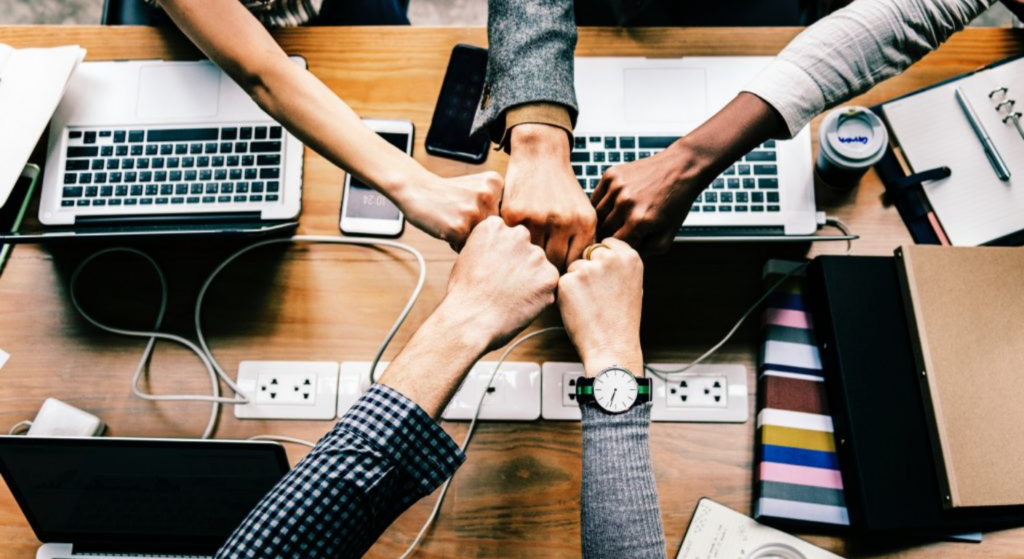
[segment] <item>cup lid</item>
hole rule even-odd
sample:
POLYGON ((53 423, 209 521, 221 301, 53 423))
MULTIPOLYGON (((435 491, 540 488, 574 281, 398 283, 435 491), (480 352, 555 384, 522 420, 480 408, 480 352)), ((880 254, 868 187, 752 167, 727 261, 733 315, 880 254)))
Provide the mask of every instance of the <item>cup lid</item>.
POLYGON ((827 115, 821 126, 821 148, 827 150, 831 158, 837 162, 860 167, 873 164, 882 157, 888 142, 887 130, 879 117, 867 108, 856 106, 835 109, 827 115))

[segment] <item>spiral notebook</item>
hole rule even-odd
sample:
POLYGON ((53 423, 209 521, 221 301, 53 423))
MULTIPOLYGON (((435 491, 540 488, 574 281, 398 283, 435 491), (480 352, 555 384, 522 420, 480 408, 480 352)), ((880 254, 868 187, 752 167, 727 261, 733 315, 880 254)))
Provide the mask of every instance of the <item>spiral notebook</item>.
POLYGON ((951 244, 961 246, 973 246, 989 244, 1020 244, 1020 233, 1024 228, 1024 121, 1020 113, 1024 108, 1024 57, 1002 62, 987 68, 898 99, 881 106, 892 133, 912 171, 916 173, 943 166, 949 167, 953 173, 949 178, 923 183, 923 190, 951 244), (954 93, 957 86, 963 90, 1011 173, 1010 180, 1004 181, 998 178, 954 93))

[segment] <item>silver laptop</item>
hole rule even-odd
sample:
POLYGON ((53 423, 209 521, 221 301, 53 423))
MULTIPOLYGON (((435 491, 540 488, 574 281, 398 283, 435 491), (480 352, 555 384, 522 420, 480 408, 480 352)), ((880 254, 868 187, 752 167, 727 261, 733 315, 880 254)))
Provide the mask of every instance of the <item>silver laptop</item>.
MULTIPOLYGON (((773 58, 767 57, 691 57, 672 59, 616 58, 576 58, 575 78, 580 114, 576 129, 572 162, 576 176, 588 195, 594 191, 603 172, 612 165, 652 156, 695 128, 733 99, 773 58)), ((812 235, 817 229, 810 133, 807 127, 790 141, 770 141, 751 152, 713 181, 692 208, 676 239, 748 238, 752 240, 812 235)))
MULTIPOLYGON (((57 226, 136 221, 170 222, 195 220, 280 221, 293 219, 300 213, 303 145, 274 121, 231 79, 210 62, 148 61, 85 62, 78 67, 51 122, 46 170, 41 195, 39 218, 44 225, 57 226)), ((303 59, 292 57, 294 64, 305 66, 303 59)))
POLYGON ((249 441, 218 441, 110 438, 45 438, 2 435, 0 439, 0 473, 42 545, 37 552, 36 559, 60 559, 137 558, 183 556, 196 559, 213 555, 267 492, 288 472, 288 460, 280 444, 249 441))

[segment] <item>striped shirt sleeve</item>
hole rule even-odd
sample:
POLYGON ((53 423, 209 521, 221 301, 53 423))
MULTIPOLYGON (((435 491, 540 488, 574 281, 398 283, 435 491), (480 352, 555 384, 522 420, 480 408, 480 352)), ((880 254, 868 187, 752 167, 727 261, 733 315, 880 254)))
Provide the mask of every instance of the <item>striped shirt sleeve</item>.
POLYGON ((430 493, 451 476, 466 459, 454 441, 418 406, 393 389, 379 384, 372 387, 298 465, 283 478, 247 517, 217 554, 217 559, 323 558, 340 559, 361 557, 393 521, 413 503, 430 493))

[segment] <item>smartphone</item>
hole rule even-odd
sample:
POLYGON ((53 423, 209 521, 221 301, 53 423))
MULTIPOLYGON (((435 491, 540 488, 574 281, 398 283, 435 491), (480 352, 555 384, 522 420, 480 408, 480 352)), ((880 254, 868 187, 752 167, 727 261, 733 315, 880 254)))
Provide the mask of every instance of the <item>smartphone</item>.
POLYGON ((483 163, 486 159, 490 143, 487 133, 483 130, 475 135, 469 135, 484 86, 487 64, 487 50, 469 45, 458 44, 453 49, 426 139, 426 149, 429 154, 475 164, 483 163))
MULTIPOLYGON (((386 197, 374 189, 366 185, 350 173, 346 173, 340 216, 340 230, 347 235, 362 235, 382 237, 398 237, 403 233, 405 220, 400 210, 386 197)), ((414 129, 412 121, 372 119, 363 119, 364 123, 384 139, 407 154, 412 156, 414 129)))
MULTIPOLYGON (((24 168, 7 199, 0 207, 0 233, 17 233, 28 210, 40 171, 39 167, 33 164, 28 164, 24 168)), ((0 248, 0 272, 1 274, 9 258, 12 248, 12 244, 2 244, 0 248)))

